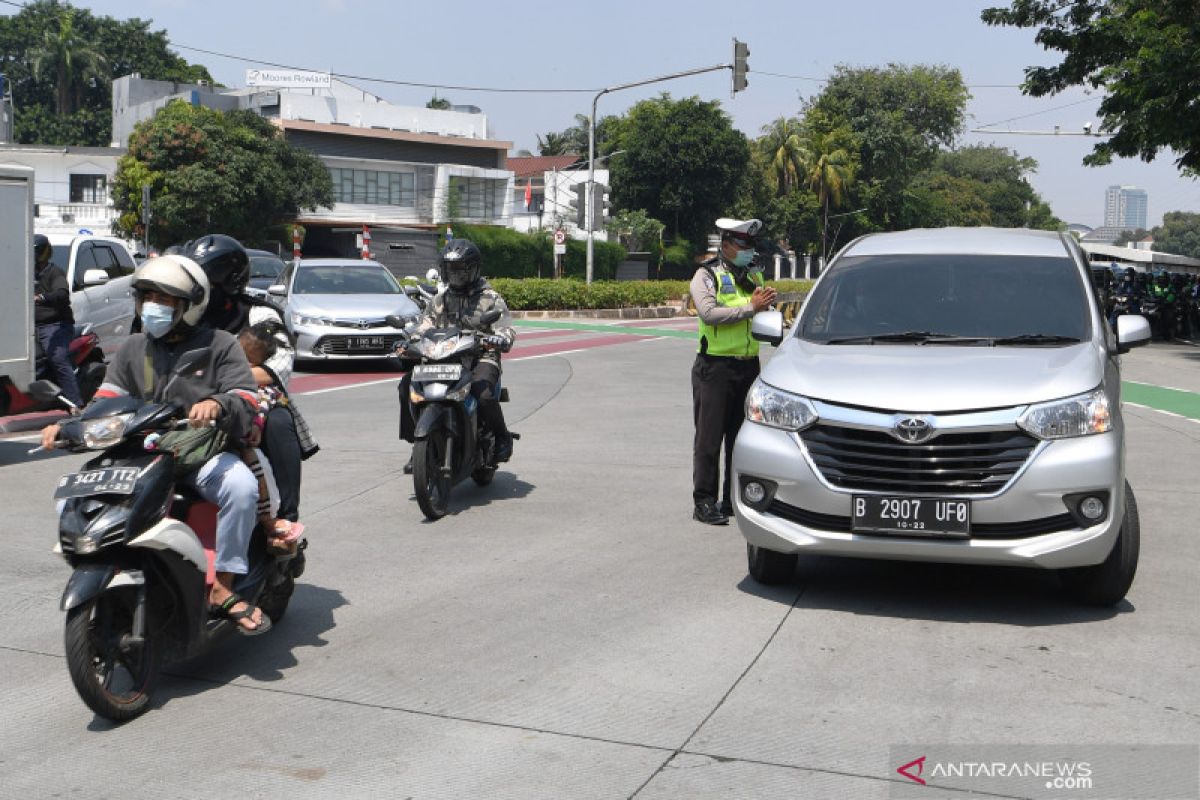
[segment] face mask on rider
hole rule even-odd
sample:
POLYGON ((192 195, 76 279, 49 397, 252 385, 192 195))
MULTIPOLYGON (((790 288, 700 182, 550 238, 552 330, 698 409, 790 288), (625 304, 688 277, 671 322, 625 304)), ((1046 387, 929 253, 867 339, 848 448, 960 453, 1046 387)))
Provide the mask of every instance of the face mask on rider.
POLYGON ((141 310, 141 317, 144 331, 152 338, 160 338, 169 332, 173 324, 175 311, 169 306, 152 302, 143 302, 141 310))

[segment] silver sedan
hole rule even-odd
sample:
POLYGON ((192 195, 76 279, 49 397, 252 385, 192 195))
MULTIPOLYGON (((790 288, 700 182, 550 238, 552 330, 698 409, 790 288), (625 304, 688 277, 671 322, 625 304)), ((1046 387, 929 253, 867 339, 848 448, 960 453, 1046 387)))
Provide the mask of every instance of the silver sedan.
POLYGON ((286 324, 296 338, 296 359, 327 360, 357 358, 378 358, 390 356, 403 335, 402 330, 389 324, 386 317, 394 315, 406 321, 415 319, 420 311, 387 268, 375 261, 351 259, 307 259, 286 268, 279 283, 269 288, 269 293, 284 306, 286 324))

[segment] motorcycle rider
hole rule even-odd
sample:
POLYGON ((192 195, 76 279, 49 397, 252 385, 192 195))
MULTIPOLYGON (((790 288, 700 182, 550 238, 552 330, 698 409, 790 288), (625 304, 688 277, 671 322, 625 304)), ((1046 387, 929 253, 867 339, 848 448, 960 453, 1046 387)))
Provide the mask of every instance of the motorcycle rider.
MULTIPOLYGON (((482 258, 478 247, 468 239, 455 239, 448 244, 439 261, 440 279, 447 287, 430 301, 412 334, 414 338, 433 328, 457 325, 464 330, 473 330, 484 334, 483 340, 487 348, 474 367, 472 393, 478 401, 481 420, 495 438, 494 462, 508 462, 513 452, 513 437, 507 428, 496 388, 501 374, 501 353, 509 351, 517 337, 506 302, 480 274, 482 258), (494 309, 501 311, 501 317, 490 326, 482 324, 481 316, 494 309)), ((410 415, 401 411, 401 437, 410 442, 414 441, 414 423, 410 415)), ((401 381, 399 390, 402 403, 407 401, 411 377, 407 373, 401 381)))
MULTIPOLYGON (((245 294, 250 278, 249 256, 239 241, 224 234, 207 234, 184 245, 183 254, 201 266, 212 288, 210 300, 201 323, 237 336, 249 327, 267 324, 272 328, 276 345, 275 352, 262 366, 252 367, 257 387, 277 385, 285 391, 294 366, 294 344, 286 329, 282 313, 268 300, 245 294)), ((319 448, 293 404, 275 406, 267 413, 261 447, 271 465, 279 492, 278 518, 289 523, 298 523, 303 460, 314 454, 319 448)))
POLYGON ((1157 332, 1160 339, 1167 340, 1174 338, 1176 294, 1169 274, 1164 271, 1157 275, 1151 288, 1151 295, 1159 304, 1159 323, 1157 332))
MULTIPOLYGON (((135 306, 144 331, 130 336, 113 357, 95 399, 131 396, 162 402, 173 402, 186 409, 191 426, 199 428, 215 423, 236 442, 249 435, 257 402, 254 378, 240 346, 234 336, 199 325, 210 295, 205 273, 193 261, 177 256, 163 256, 143 261, 134 274, 135 306), (173 376, 173 369, 183 354, 198 350, 207 351, 208 361, 186 375, 173 376)), ((249 469, 233 452, 222 452, 181 480, 192 486, 204 499, 217 505, 215 580, 209 599, 212 612, 236 621, 242 634, 255 635, 269 631, 271 620, 233 591, 234 577, 248 572, 248 551, 256 520, 257 482, 249 469)), ((42 430, 41 445, 48 450, 54 448, 60 427, 55 423, 42 430)))
POLYGON ((63 270, 51 263, 52 247, 46 235, 38 234, 33 238, 35 287, 34 302, 34 317, 37 340, 48 362, 51 374, 67 399, 77 406, 82 406, 83 402, 69 353, 70 344, 74 335, 74 318, 70 303, 70 290, 63 270))

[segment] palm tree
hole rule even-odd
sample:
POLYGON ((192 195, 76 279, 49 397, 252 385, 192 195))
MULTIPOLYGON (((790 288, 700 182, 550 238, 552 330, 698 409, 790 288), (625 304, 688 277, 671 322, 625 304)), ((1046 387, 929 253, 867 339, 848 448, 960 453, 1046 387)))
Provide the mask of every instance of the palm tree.
POLYGON ((537 136, 539 155, 544 156, 563 155, 572 152, 567 148, 570 143, 567 137, 561 133, 550 132, 543 136, 539 134, 537 136))
POLYGON ((857 166, 853 151, 844 146, 850 133, 842 128, 830 131, 810 131, 806 149, 809 155, 806 165, 806 177, 809 188, 814 191, 823 210, 822 239, 822 257, 827 258, 828 254, 826 248, 830 204, 836 209, 843 204, 848 188, 852 184, 857 166))
POLYGON ((103 55, 80 36, 74 25, 74 8, 67 7, 59 9, 57 30, 48 29, 43 32, 42 46, 29 54, 35 80, 51 68, 55 71, 56 93, 56 111, 60 117, 70 115, 82 102, 83 87, 93 79, 108 80, 107 62, 103 55))
POLYGON ((795 118, 786 118, 782 116, 762 128, 763 135, 756 143, 775 176, 777 196, 785 196, 798 186, 806 175, 806 165, 810 158, 805 146, 804 134, 801 122, 795 118))

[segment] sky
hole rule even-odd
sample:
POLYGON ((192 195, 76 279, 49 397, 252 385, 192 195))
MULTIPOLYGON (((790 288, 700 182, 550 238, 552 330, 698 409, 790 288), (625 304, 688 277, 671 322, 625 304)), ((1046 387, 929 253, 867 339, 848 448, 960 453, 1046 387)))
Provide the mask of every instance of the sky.
POLYGON ((749 87, 731 99, 728 69, 604 95, 598 103, 599 116, 624 113, 634 102, 662 93, 720 101, 738 129, 755 138, 772 119, 799 114, 803 99, 815 95, 837 65, 937 64, 959 69, 971 91, 966 127, 985 131, 964 133, 960 143, 1001 145, 1039 162, 1030 182, 1059 218, 1096 227, 1103 222, 1104 192, 1109 185, 1131 185, 1148 190, 1148 227, 1158 225, 1167 210, 1200 211, 1200 182, 1180 176, 1168 151, 1149 164, 1130 158, 1099 168, 1081 165, 1096 139, 1072 135, 1095 118, 1100 96, 1077 88, 1049 98, 1026 98, 1017 87, 1027 66, 1056 64, 1060 58, 1034 44, 1034 29, 992 28, 980 22, 980 11, 1004 0, 843 0, 839 3, 762 0, 631 0, 503 6, 494 2, 447 0, 435 3, 387 0, 71 0, 96 15, 150 19, 154 30, 165 30, 176 52, 190 62, 204 64, 220 84, 243 87, 247 68, 277 65, 357 76, 346 80, 393 103, 423 106, 434 94, 484 110, 493 137, 536 153, 538 136, 572 127, 575 113, 589 113, 593 97, 601 89, 732 61, 732 38, 749 43, 749 87), (570 89, 575 92, 499 92, 389 84, 365 79, 496 89, 570 89), (195 48, 236 56, 231 58, 202 53, 195 48), (1050 133, 1059 125, 1059 136, 1004 131, 1050 133))

